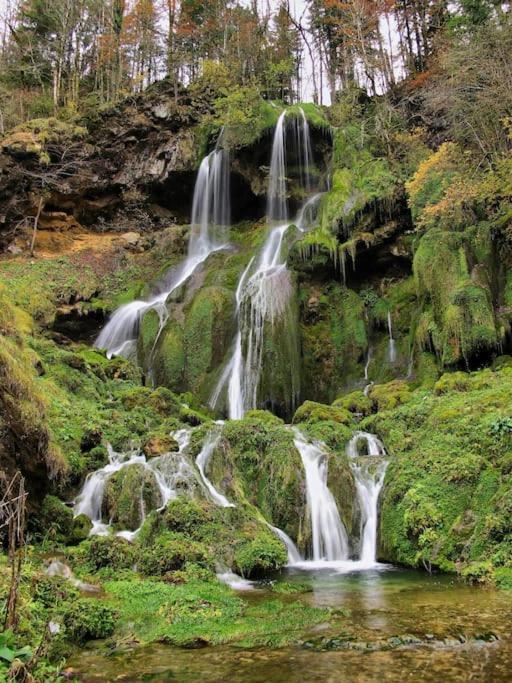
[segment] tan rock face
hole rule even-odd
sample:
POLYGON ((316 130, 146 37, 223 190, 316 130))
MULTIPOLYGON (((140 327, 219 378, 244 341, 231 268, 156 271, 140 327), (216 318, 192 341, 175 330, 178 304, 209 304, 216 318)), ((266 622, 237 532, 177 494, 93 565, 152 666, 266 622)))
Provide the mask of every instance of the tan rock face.
POLYGON ((177 451, 179 447, 175 439, 169 435, 153 435, 147 439, 142 448, 143 452, 148 459, 162 455, 169 452, 177 451))
POLYGON ((127 232, 119 236, 119 240, 131 246, 136 246, 140 240, 140 234, 136 232, 127 232))
POLYGON ((55 211, 53 212, 42 212, 39 221, 38 229, 43 230, 61 232, 65 232, 75 230, 84 230, 75 217, 64 212, 55 211))

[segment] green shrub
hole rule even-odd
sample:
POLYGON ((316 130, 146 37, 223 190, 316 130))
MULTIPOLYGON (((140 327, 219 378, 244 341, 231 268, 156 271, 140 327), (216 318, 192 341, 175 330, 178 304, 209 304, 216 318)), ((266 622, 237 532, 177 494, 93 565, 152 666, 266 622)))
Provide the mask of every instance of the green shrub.
POLYGON ((150 576, 157 576, 182 569, 186 563, 193 563, 205 567, 211 566, 212 561, 206 548, 201 544, 177 534, 169 534, 165 533, 158 538, 155 544, 143 550, 138 560, 138 568, 141 573, 150 576))
POLYGON ((481 561, 479 562, 474 562, 462 569, 461 574, 464 579, 470 583, 475 584, 486 584, 493 581, 493 566, 491 561, 481 561))
POLYGON ((76 517, 73 520, 72 528, 70 533, 68 539, 70 543, 80 543, 88 537, 93 525, 89 517, 85 514, 81 514, 76 517))
POLYGON ((118 537, 102 536, 95 536, 86 544, 85 555, 88 564, 97 570, 107 567, 114 569, 121 569, 130 568, 133 564, 135 560, 135 549, 129 542, 124 539, 118 537))
POLYGON ((79 590, 72 585, 69 580, 59 576, 51 576, 41 575, 35 580, 32 590, 32 596, 34 600, 40 603, 47 609, 53 609, 64 602, 73 601, 79 598, 80 594, 79 590))
POLYGON ((184 497, 178 497, 168 503, 167 507, 164 514, 164 521, 167 528, 171 531, 180 532, 190 534, 196 529, 210 520, 211 516, 208 513, 206 503, 197 501, 184 497))
POLYGON ((73 523, 73 513, 71 508, 67 506, 58 498, 48 494, 44 499, 41 511, 41 530, 61 541, 66 540, 72 531, 73 523))
POLYGON ((115 612, 111 607, 95 599, 86 599, 82 598, 75 602, 65 613, 63 619, 66 630, 66 634, 69 639, 79 644, 89 640, 106 638, 113 634, 115 623, 115 612))
POLYGON ((266 572, 282 568, 287 563, 287 552, 283 543, 277 538, 269 533, 262 532, 255 538, 249 541, 244 542, 236 548, 234 558, 236 568, 243 576, 248 577, 260 576, 266 572))

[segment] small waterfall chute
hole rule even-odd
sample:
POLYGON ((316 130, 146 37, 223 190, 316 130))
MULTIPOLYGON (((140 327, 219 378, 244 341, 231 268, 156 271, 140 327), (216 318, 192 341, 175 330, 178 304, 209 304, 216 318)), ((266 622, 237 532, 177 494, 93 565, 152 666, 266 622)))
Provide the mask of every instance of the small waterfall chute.
POLYGON ((218 142, 217 147, 202 160, 197 174, 193 198, 190 236, 187 256, 177 267, 171 268, 162 280, 155 293, 146 300, 136 300, 122 306, 115 311, 95 341, 95 347, 106 349, 108 357, 121 355, 127 357, 135 354, 141 319, 148 311, 155 310, 159 317, 159 328, 153 345, 153 349, 168 319, 168 315, 166 303, 169 296, 189 279, 200 265, 214 252, 224 249, 226 245, 226 229, 230 222, 229 152, 218 142))
MULTIPOLYGON (((115 451, 108 445, 109 462, 103 467, 88 475, 81 491, 75 501, 73 510, 75 517, 83 513, 91 519, 92 525, 90 535, 109 535, 112 531, 110 523, 104 521, 102 513, 106 485, 111 477, 117 472, 124 468, 134 465, 139 465, 151 473, 159 493, 160 504, 157 509, 162 510, 169 501, 177 496, 177 488, 183 488, 192 487, 196 481, 194 472, 185 454, 190 438, 191 429, 182 429, 172 434, 180 446, 178 451, 161 455, 148 461, 145 456, 137 450, 120 453, 115 451)), ((140 518, 141 522, 137 529, 120 530, 115 534, 128 540, 133 540, 139 531, 149 511, 145 507, 141 492, 140 518)))
POLYGON ((212 431, 207 435, 200 452, 196 458, 196 464, 200 474, 204 486, 216 505, 226 508, 231 507, 235 507, 234 503, 229 502, 227 498, 217 490, 207 476, 206 471, 209 461, 217 446, 222 434, 218 431, 212 431))
POLYGON ((364 567, 370 567, 376 565, 377 549, 378 503, 388 463, 387 455, 383 445, 377 437, 371 434, 359 431, 354 434, 347 447, 347 453, 354 476, 358 501, 361 513, 360 540, 360 554, 359 563, 364 567), (366 453, 359 452, 361 445, 365 446, 366 453))
POLYGON ((303 559, 297 547, 291 538, 281 529, 268 523, 267 524, 268 526, 275 535, 283 542, 286 547, 288 555, 288 564, 292 566, 299 563, 303 561, 303 559))
POLYGON ((388 311, 387 317, 388 333, 389 337, 388 348, 388 355, 389 363, 393 365, 396 361, 397 357, 396 347, 396 343, 393 335, 392 322, 391 311, 388 311))
POLYGON ((312 560, 316 563, 334 563, 348 560, 349 554, 348 537, 333 496, 327 485, 327 453, 322 444, 309 442, 299 430, 294 429, 294 443, 301 456, 306 476, 307 498, 312 534, 312 560))
MULTIPOLYGON (((288 111, 284 110, 280 115, 274 132, 267 195, 267 218, 269 225, 269 232, 254 267, 252 261, 240 277, 237 292, 237 313, 238 329, 231 358, 227 366, 228 384, 228 414, 231 419, 241 419, 246 411, 257 407, 262 369, 265 328, 268 324, 272 326, 283 317, 289 306, 293 290, 291 276, 286 267, 285 236, 290 225, 288 210, 286 168, 287 125, 286 116, 288 111)), ((311 173, 312 155, 309 126, 304 111, 300 108, 298 117, 294 118, 295 142, 300 168, 300 177, 304 190, 309 193, 311 189, 311 173)), ((305 230, 320 196, 317 194, 307 200, 299 212, 296 220, 299 230, 305 230)), ((298 374, 292 360, 289 365, 291 394, 290 405, 294 404, 299 388, 295 379, 298 374)), ((221 392, 218 384, 209 403, 216 404, 221 392)), ((227 383, 223 375, 220 382, 227 383)))

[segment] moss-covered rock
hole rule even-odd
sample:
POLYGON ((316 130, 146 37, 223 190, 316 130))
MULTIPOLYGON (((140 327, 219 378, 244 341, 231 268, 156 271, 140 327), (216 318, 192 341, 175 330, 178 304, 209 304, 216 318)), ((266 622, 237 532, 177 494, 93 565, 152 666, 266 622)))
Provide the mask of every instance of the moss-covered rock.
POLYGON ((306 524, 306 509, 304 473, 300 457, 293 443, 293 433, 279 421, 265 417, 259 411, 246 416, 243 420, 227 422, 223 430, 223 440, 212 459, 212 468, 214 480, 216 461, 221 463, 225 478, 227 474, 227 493, 229 498, 246 500, 260 510, 265 520, 284 530, 291 538, 298 539, 306 524))
POLYGON ((506 368, 496 373, 485 371, 464 375, 463 390, 457 390, 457 377, 452 391, 444 391, 448 383, 443 383, 441 392, 421 388, 409 393, 407 402, 370 416, 363 421, 363 428, 378 434, 383 440, 390 457, 381 503, 380 539, 382 555, 388 559, 413 566, 436 567, 453 571, 478 562, 491 562, 493 567, 508 566, 511 557, 512 539, 509 521, 510 479, 512 445, 508 420, 510 393, 507 379, 511 369, 506 368))
POLYGON ((342 407, 334 405, 330 406, 310 401, 306 401, 296 411, 293 418, 293 423, 296 424, 303 422, 307 422, 312 423, 317 422, 332 421, 347 425, 353 423, 353 417, 349 410, 342 407))
POLYGON ((177 451, 179 448, 177 441, 169 434, 157 432, 158 433, 149 434, 144 441, 142 445, 142 451, 147 458, 157 457, 170 452, 177 451))
POLYGON ((71 508, 58 498, 52 495, 46 495, 43 501, 41 511, 40 520, 41 532, 51 534, 58 540, 65 541, 71 534, 73 527, 73 513, 71 508))
POLYGON ((200 543, 191 540, 180 534, 162 533, 153 544, 142 551, 138 560, 138 570, 147 575, 159 576, 182 569, 188 563, 192 563, 206 567, 213 567, 213 560, 205 546, 200 543))
POLYGON ((144 519, 145 511, 155 509, 161 505, 161 497, 154 474, 141 464, 134 464, 124 467, 110 476, 106 484, 103 502, 103 515, 118 529, 136 530, 144 519))
POLYGON ((71 530, 68 539, 70 543, 79 543, 84 540, 88 537, 93 525, 91 521, 88 516, 84 514, 80 514, 74 518, 71 530))
POLYGON ((286 549, 283 543, 274 535, 269 532, 262 531, 253 539, 242 543, 236 548, 234 557, 236 570, 246 577, 255 577, 264 575, 267 572, 282 568, 286 563, 288 558, 286 549))
POLYGON ((356 391, 348 394, 337 399, 333 402, 333 407, 341 408, 350 412, 357 416, 367 416, 372 412, 373 404, 372 400, 361 391, 356 391))
POLYGON ((386 384, 378 385, 373 386, 369 392, 369 398, 375 406, 377 410, 389 410, 407 402, 410 396, 410 388, 406 381, 395 380, 386 384))

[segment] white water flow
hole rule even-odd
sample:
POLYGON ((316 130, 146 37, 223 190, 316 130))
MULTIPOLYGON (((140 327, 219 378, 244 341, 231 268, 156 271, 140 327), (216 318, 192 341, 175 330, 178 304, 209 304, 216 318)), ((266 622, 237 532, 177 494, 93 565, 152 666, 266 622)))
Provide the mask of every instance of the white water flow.
POLYGON ((314 443, 308 442, 302 433, 294 428, 294 443, 301 456, 306 476, 307 500, 311 522, 312 536, 312 561, 317 562, 339 562, 348 560, 349 550, 347 533, 340 517, 334 498, 327 485, 327 463, 326 452, 320 443, 314 443))
POLYGON ((357 432, 350 441, 347 447, 350 465, 354 475, 358 501, 361 512, 361 527, 360 556, 359 563, 364 567, 370 567, 376 564, 377 550, 378 502, 383 483, 386 469, 388 463, 385 450, 382 444, 376 436, 365 432, 357 432), (361 453, 361 446, 366 449, 361 453))
POLYGON ((221 433, 212 431, 208 434, 200 452, 196 458, 196 464, 203 482, 208 492, 213 500, 218 506, 226 508, 229 507, 235 507, 234 504, 229 502, 226 497, 217 490, 208 478, 205 472, 211 456, 215 450, 221 437, 221 433))
POLYGON ((288 564, 293 565, 299 563, 303 561, 303 559, 295 544, 292 540, 284 531, 279 528, 267 523, 268 526, 283 543, 286 547, 288 555, 288 564))
MULTIPOLYGON (((178 452, 169 453, 147 460, 145 456, 138 451, 130 451, 126 453, 117 453, 108 445, 109 461, 106 466, 88 475, 81 492, 76 498, 73 511, 75 516, 85 514, 90 518, 93 525, 89 535, 108 535, 111 530, 110 523, 105 521, 102 514, 105 489, 108 481, 112 475, 122 469, 131 465, 141 465, 152 474, 159 493, 159 509, 163 509, 169 500, 177 496, 177 488, 183 488, 193 485, 195 478, 193 470, 184 454, 190 440, 190 429, 182 429, 172 434, 179 446, 178 452)), ((120 531, 116 534, 131 541, 138 532, 146 516, 147 512, 143 503, 141 490, 141 503, 140 514, 141 524, 138 529, 120 531)))
POLYGON ((373 381, 369 380, 369 369, 372 358, 373 353, 372 352, 372 347, 369 345, 368 349, 366 361, 364 371, 364 378, 365 384, 363 390, 364 396, 368 396, 371 389, 374 383, 373 381))
MULTIPOLYGON (((257 259, 252 259, 239 280, 236 296, 238 329, 231 357, 210 399, 210 405, 215 406, 226 383, 227 392, 228 415, 230 419, 241 419, 247 410, 257 408, 259 387, 262 370, 265 325, 274 324, 284 316, 290 301, 293 290, 290 274, 286 267, 286 251, 284 247, 284 238, 289 227, 286 172, 286 138, 287 132, 286 111, 282 111, 278 120, 273 139, 267 198, 267 217, 269 225, 269 232, 257 259)), ((294 120, 295 142, 299 161, 301 181, 307 191, 311 190, 310 172, 312 159, 309 127, 304 112, 300 109, 300 116, 294 120)), ((298 230, 305 230, 321 194, 319 194, 308 199, 297 215, 298 230)), ((291 394, 291 405, 299 390, 292 380, 291 394)), ((290 377, 294 376, 292 367, 290 377)))
POLYGON ((387 316, 388 331, 389 335, 388 356, 389 362, 392 364, 396 362, 396 356, 397 358, 396 349, 396 343, 393 337, 392 322, 391 313, 389 310, 387 316))
POLYGON ((95 343, 96 347, 106 349, 108 358, 117 355, 129 356, 135 353, 140 324, 143 315, 150 310, 155 310, 159 317, 159 329, 154 346, 168 318, 166 302, 171 293, 176 290, 188 280, 201 263, 205 261, 210 254, 225 247, 225 231, 230 222, 229 153, 219 146, 203 159, 197 174, 193 198, 191 227, 187 257, 176 267, 169 270, 158 287, 158 291, 146 300, 136 300, 122 306, 116 310, 100 333, 95 343))

